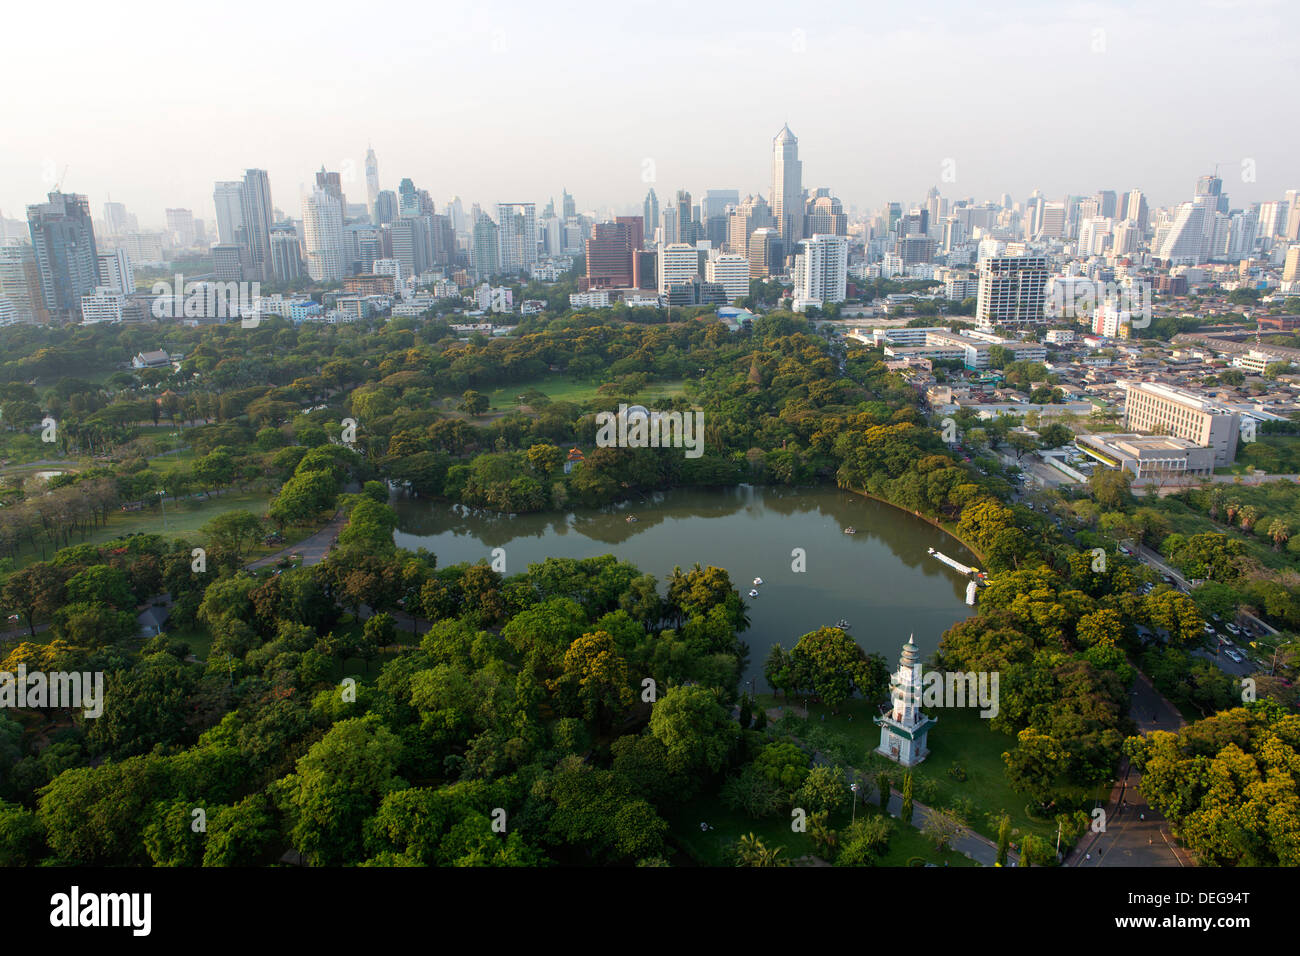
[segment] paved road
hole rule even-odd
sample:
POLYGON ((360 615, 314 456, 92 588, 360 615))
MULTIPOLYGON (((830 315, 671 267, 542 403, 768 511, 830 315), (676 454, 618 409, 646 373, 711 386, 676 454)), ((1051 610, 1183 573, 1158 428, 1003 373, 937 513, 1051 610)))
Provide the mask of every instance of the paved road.
MULTIPOLYGON (((997 847, 995 843, 967 827, 962 827, 960 833, 950 844, 951 848, 984 866, 991 867, 995 865, 997 856, 997 847)), ((914 809, 912 825, 919 830, 923 828, 934 810, 914 800, 913 805, 914 809)), ((888 810, 891 816, 898 818, 902 809, 902 795, 891 788, 888 810)), ((1008 850, 1008 866, 1017 865, 1019 857, 1014 851, 1008 850)))
MULTIPOLYGON (((1106 808, 1105 831, 1084 837, 1065 861, 1066 866, 1089 867, 1179 867, 1195 865, 1189 853, 1176 845, 1169 831, 1168 821, 1150 806, 1140 792, 1141 775, 1124 762, 1106 808)), ((1143 736, 1155 730, 1176 731, 1186 722, 1175 707, 1154 689, 1145 676, 1139 675, 1132 688, 1131 714, 1143 736)))
POLYGON ((250 569, 266 567, 292 554, 301 554, 303 566, 310 566, 321 562, 328 553, 330 546, 346 522, 346 516, 339 510, 324 528, 302 541, 246 565, 250 569))

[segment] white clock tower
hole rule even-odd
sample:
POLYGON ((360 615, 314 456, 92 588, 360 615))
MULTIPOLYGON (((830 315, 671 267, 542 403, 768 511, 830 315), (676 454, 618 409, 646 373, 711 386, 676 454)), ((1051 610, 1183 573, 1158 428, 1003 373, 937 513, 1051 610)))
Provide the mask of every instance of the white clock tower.
POLYGON ((891 691, 892 706, 889 712, 875 718, 875 722, 881 729, 880 743, 875 751, 905 766, 915 766, 929 756, 927 745, 928 730, 938 721, 925 715, 920 710, 922 695, 922 670, 919 653, 911 635, 904 646, 900 659, 900 668, 891 676, 891 691))

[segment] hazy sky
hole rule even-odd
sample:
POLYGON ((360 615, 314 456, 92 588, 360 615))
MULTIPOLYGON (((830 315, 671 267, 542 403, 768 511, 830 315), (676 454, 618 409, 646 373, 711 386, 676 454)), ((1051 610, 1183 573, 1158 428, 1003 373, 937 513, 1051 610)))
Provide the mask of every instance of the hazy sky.
POLYGON ((246 166, 269 169, 275 205, 298 217, 301 188, 322 164, 343 173, 350 202, 365 199, 363 163, 367 143, 377 150, 383 189, 408 175, 436 201, 545 201, 567 187, 583 211, 637 206, 651 183, 663 202, 679 188, 770 192, 771 139, 786 121, 799 138, 805 186, 828 185, 849 206, 918 200, 932 184, 949 197, 1079 193, 1141 186, 1157 206, 1189 198, 1195 178, 1217 164, 1235 207, 1300 187, 1300 128, 1294 108, 1298 64, 1295 13, 1283 0, 1191 0, 1109 3, 824 0, 818 3, 727 0, 476 2, 472 9, 392 0, 287 4, 277 0, 232 0, 199 8, 158 1, 66 2, 10 5, 5 15, 6 92, 0 103, 0 211, 16 219, 67 170, 63 189, 88 194, 96 217, 108 197, 124 202, 145 228, 162 226, 164 207, 186 206, 211 223, 213 181, 239 178, 246 166), (1242 161, 1254 162, 1255 182, 1242 182, 1242 161), (945 159, 956 179, 941 180, 945 159))

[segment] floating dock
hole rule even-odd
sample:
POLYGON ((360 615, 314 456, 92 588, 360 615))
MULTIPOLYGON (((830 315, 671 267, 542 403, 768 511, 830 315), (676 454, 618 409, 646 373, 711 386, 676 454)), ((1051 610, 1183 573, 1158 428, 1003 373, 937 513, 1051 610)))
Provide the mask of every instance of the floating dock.
POLYGON ((947 556, 933 548, 928 548, 927 553, 952 568, 969 577, 973 576, 977 578, 981 578, 985 575, 979 569, 964 565, 954 559, 947 556))

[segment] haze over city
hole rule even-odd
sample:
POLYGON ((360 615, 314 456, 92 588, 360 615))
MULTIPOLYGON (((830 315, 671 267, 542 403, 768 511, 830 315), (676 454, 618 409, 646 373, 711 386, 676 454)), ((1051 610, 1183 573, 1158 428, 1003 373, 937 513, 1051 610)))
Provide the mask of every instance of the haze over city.
MULTIPOLYGON (((1142 188, 1155 206, 1188 199, 1188 184, 1217 165, 1235 205, 1269 199, 1288 186, 1299 139, 1278 111, 1278 91, 1295 79, 1294 39, 1280 2, 1016 5, 994 11, 955 3, 871 4, 832 2, 812 10, 786 4, 579 3, 560 9, 496 2, 465 10, 389 2, 280 9, 242 0, 206 11, 150 2, 131 18, 103 5, 74 3, 60 8, 78 28, 59 37, 59 69, 51 69, 45 43, 10 43, 9 76, 40 77, 40 97, 6 97, 0 108, 0 212, 15 218, 54 187, 127 204, 148 225, 162 225, 164 207, 184 207, 211 218, 211 184, 252 167, 268 169, 276 202, 294 210, 320 167, 352 173, 359 194, 365 149, 375 148, 385 189, 410 175, 437 199, 545 201, 566 186, 583 210, 631 212, 639 206, 651 174, 657 190, 767 189, 771 139, 786 121, 800 138, 806 185, 827 185, 859 211, 939 185, 946 195, 982 198, 1142 188), (1242 160, 1253 160, 1254 181, 1241 181, 1242 160), (225 35, 219 47, 197 46, 197 39, 225 35)), ((28 5, 8 13, 12 38, 45 30, 45 11, 28 5)))

